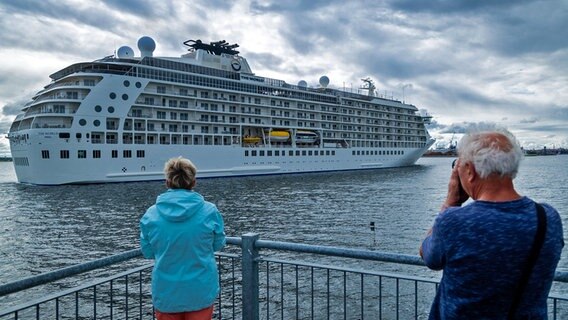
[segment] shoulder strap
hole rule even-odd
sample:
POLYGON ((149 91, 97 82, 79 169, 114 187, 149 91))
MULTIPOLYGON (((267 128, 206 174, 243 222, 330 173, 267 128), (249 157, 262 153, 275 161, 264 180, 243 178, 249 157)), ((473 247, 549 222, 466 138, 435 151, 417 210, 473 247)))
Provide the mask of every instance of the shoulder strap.
POLYGON ((514 319, 515 315, 528 282, 530 276, 544 242, 547 225, 547 221, 546 214, 543 207, 539 204, 535 202, 537 213, 538 222, 537 231, 528 258, 524 267, 522 273, 515 295, 508 314, 508 319, 514 319))

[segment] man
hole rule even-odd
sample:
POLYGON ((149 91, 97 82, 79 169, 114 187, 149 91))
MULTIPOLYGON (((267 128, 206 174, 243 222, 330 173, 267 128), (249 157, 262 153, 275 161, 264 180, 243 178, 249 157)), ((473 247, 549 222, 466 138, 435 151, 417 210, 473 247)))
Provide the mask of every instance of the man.
POLYGON ((529 255, 537 233, 538 219, 536 202, 519 194, 515 189, 513 183, 523 156, 522 151, 515 137, 505 129, 493 127, 488 130, 476 128, 461 139, 458 145, 458 157, 449 180, 447 197, 439 214, 420 249, 420 254, 428 268, 443 271, 443 276, 430 312, 430 319, 547 319, 547 298, 564 243, 561 220, 557 211, 549 205, 543 204, 546 226, 541 228, 544 233, 544 240, 532 269, 528 268, 526 286, 522 286, 523 271, 529 263, 529 255), (470 198, 474 201, 461 208, 461 204, 470 198), (520 298, 514 298, 518 292, 520 298))

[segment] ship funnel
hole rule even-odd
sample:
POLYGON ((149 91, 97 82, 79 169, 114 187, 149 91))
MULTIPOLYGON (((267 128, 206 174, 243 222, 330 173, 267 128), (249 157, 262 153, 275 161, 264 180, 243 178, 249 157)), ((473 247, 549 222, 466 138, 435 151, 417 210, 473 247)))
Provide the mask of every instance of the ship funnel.
POLYGON ((148 57, 152 57, 153 55, 153 51, 155 50, 156 46, 155 42, 152 38, 147 36, 142 36, 138 41, 138 47, 141 53, 141 58, 148 57))

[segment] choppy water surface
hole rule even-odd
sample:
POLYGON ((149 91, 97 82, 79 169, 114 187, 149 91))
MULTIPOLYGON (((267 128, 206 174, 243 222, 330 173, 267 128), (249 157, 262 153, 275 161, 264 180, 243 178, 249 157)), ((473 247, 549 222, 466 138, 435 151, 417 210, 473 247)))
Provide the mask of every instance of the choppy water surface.
MULTIPOLYGON (((370 249, 415 255, 425 232, 430 226, 444 198, 452 158, 421 158, 414 167, 365 171, 198 180, 196 189, 208 200, 217 204, 224 216, 227 236, 238 236, 248 232, 257 232, 264 239, 370 249), (377 226, 375 245, 369 225, 372 220, 377 226)), ((157 195, 165 190, 163 182, 154 182, 48 187, 17 184, 11 163, 2 162, 0 168, 0 284, 35 274, 133 249, 138 247, 138 222, 147 207, 153 204, 157 195)), ((526 157, 516 182, 518 190, 538 201, 550 203, 560 211, 567 231, 568 205, 568 156, 526 157)), ((568 262, 565 249, 559 268, 568 271, 568 262)))

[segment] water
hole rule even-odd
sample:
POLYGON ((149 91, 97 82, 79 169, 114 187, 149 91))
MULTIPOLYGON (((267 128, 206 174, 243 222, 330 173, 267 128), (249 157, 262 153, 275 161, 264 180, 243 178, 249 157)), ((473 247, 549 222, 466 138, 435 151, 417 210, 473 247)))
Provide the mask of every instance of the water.
MULTIPOLYGON (((196 189, 208 200, 217 204, 224 216, 227 236, 239 236, 248 232, 258 232, 263 239, 368 249, 415 255, 426 230, 430 227, 443 201, 450 172, 451 158, 423 158, 413 167, 365 171, 199 180, 196 189), (375 222, 377 231, 374 235, 369 226, 370 222, 375 222)), ((147 207, 153 204, 157 195, 165 190, 164 182, 154 182, 48 187, 17 184, 11 162, 0 162, 0 283, 6 283, 20 278, 103 257, 138 247, 138 222, 147 207)), ((515 184, 520 193, 555 206, 561 213, 565 227, 565 236, 568 231, 568 180, 568 155, 542 157, 529 157, 524 160, 515 184)), ((568 260, 565 249, 559 267, 568 272, 568 260)))

